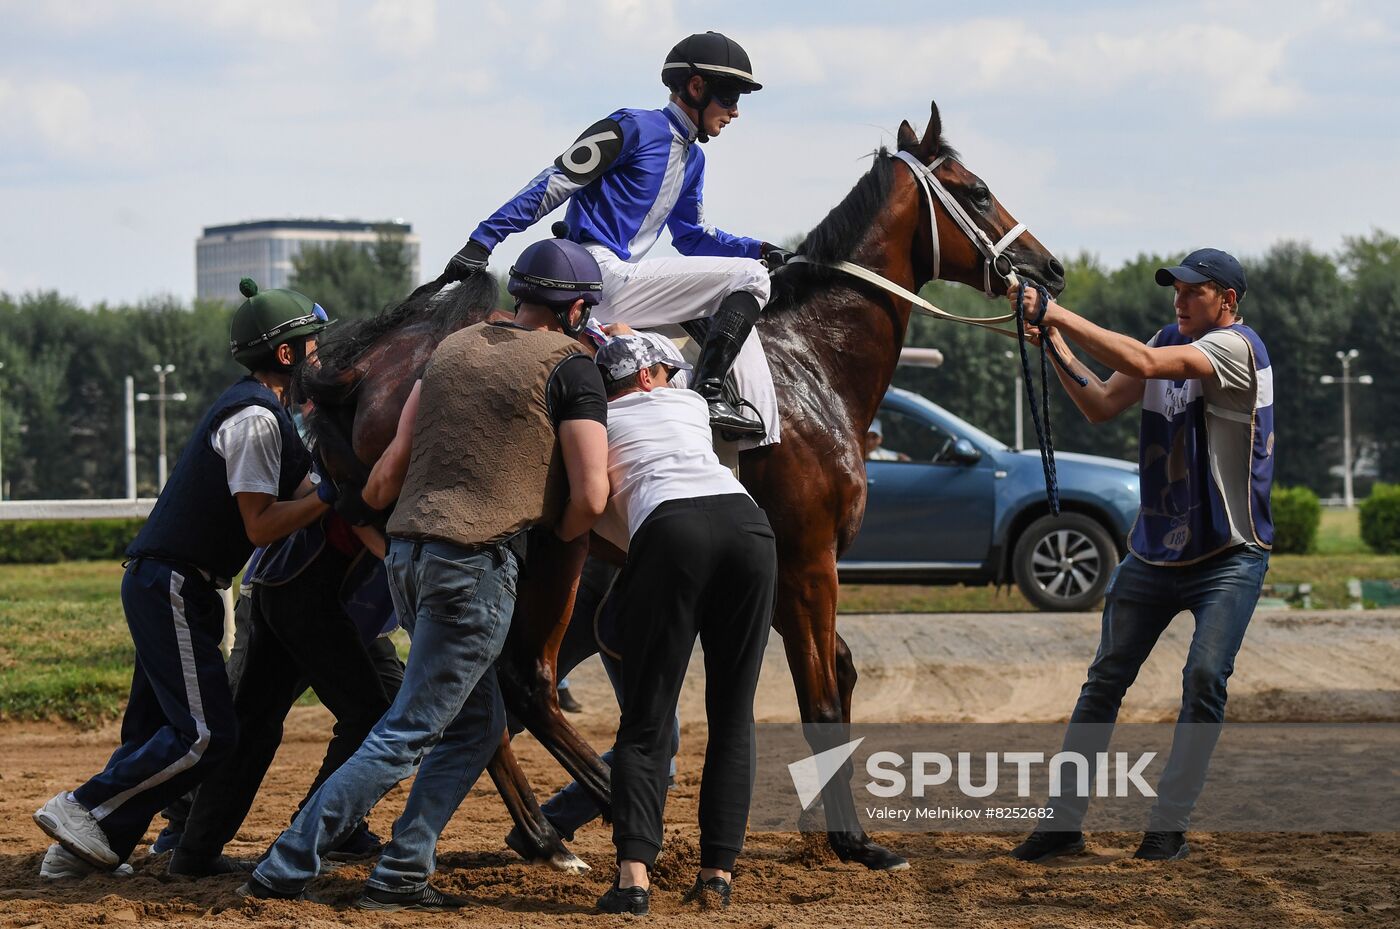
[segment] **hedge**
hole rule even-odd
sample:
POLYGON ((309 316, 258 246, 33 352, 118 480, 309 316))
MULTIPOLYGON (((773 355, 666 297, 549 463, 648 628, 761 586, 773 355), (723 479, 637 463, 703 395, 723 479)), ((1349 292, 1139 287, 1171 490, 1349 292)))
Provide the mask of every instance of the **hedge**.
POLYGON ((51 563, 68 560, 118 559, 144 523, 144 518, 118 519, 6 521, 0 521, 0 563, 51 563))
POLYGON ((1360 530, 1363 541, 1375 552, 1385 554, 1400 553, 1400 485, 1377 483, 1372 488, 1370 496, 1360 504, 1360 530))
POLYGON ((1317 494, 1305 487, 1274 487, 1271 494, 1271 509, 1275 532, 1272 552, 1284 554, 1306 554, 1314 551, 1321 515, 1321 508, 1317 494))

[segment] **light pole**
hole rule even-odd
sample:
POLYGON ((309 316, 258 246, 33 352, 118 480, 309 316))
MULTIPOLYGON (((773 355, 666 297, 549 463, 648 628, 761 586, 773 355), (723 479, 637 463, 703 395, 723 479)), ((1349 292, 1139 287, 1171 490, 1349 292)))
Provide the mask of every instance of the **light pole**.
MULTIPOLYGON (((1015 387, 1013 392, 1015 401, 1015 442, 1014 447, 1016 451, 1024 451, 1023 430, 1023 413, 1022 398, 1024 390, 1021 370, 1018 363, 1015 369, 1015 387)), ((1019 356, 1007 349, 1004 354, 1007 359, 1018 360, 1019 356)))
POLYGON ((158 474, 158 491, 163 490, 167 476, 166 425, 165 404, 167 400, 181 402, 187 400, 187 395, 183 392, 167 394, 165 388, 165 378, 175 370, 175 366, 171 364, 156 364, 152 368, 158 377, 158 392, 153 395, 146 393, 138 393, 135 399, 142 402, 156 400, 158 405, 159 441, 158 474))
POLYGON ((1350 362, 1358 357, 1359 353, 1355 348, 1344 352, 1339 350, 1335 353, 1342 366, 1342 376, 1339 378, 1329 375, 1320 376, 1320 383, 1327 385, 1339 383, 1343 386, 1343 416, 1344 434, 1343 438, 1344 466, 1344 505, 1348 510, 1354 507, 1351 443, 1350 388, 1352 383, 1367 385, 1374 383, 1371 375, 1350 376, 1349 369, 1350 362))

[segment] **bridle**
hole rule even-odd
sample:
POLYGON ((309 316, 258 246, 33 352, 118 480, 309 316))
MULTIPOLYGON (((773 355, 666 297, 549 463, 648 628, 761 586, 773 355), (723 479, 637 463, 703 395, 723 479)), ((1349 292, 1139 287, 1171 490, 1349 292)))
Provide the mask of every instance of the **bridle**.
MULTIPOLYGON (((941 270, 941 245, 934 202, 935 198, 982 255, 984 292, 990 298, 996 296, 992 288, 992 273, 1004 281, 1008 290, 1021 284, 1006 250, 1026 231, 1026 225, 1019 222, 995 243, 935 175, 935 169, 949 158, 942 155, 927 166, 907 152, 901 151, 893 155, 908 166, 916 183, 923 192, 929 208, 932 279, 939 279, 941 270)), ((982 327, 1012 338, 1018 338, 1017 333, 999 326, 1016 319, 1016 313, 985 317, 961 316, 944 311, 913 292, 871 270, 847 261, 818 262, 799 254, 791 257, 786 264, 813 264, 842 271, 910 302, 916 311, 933 317, 982 327)))
POLYGON ((1021 282, 1006 251, 1026 230, 1026 224, 1018 222, 994 243, 934 173, 948 159, 947 155, 940 156, 927 166, 908 152, 899 151, 894 154, 909 167, 916 183, 924 192, 929 211, 932 279, 939 280, 941 269, 941 248, 935 197, 946 213, 982 255, 984 294, 993 299, 992 277, 994 273, 1005 283, 1008 294, 1014 287, 1020 290, 1015 312, 993 317, 970 317, 947 313, 909 290, 868 269, 847 261, 817 262, 800 255, 792 256, 786 264, 813 264, 839 270, 909 301, 913 309, 933 317, 981 327, 1018 340, 1022 373, 1040 448, 1050 510, 1056 516, 1060 511, 1057 475, 1049 417, 1047 353, 1082 388, 1088 380, 1073 372, 1048 338, 1041 343, 1041 402, 1038 410, 1025 339, 1026 325, 1040 325, 1050 301, 1048 290, 1038 281, 1021 282), (1029 320, 1025 311, 1025 292, 1028 287, 1040 292, 1039 315, 1029 320), (1016 323, 1015 331, 1001 328, 999 324, 1012 321, 1016 323))
POLYGON ((940 156, 927 166, 906 151, 898 151, 895 156, 907 164, 925 194, 929 209, 933 280, 939 279, 941 267, 941 249, 933 200, 936 196, 947 213, 983 255, 984 293, 990 298, 995 297, 992 287, 992 275, 994 271, 1010 288, 1019 282, 1010 258, 1005 254, 1010 245, 1026 231, 1026 224, 1019 222, 994 243, 986 233, 936 176, 935 171, 949 156, 940 156))

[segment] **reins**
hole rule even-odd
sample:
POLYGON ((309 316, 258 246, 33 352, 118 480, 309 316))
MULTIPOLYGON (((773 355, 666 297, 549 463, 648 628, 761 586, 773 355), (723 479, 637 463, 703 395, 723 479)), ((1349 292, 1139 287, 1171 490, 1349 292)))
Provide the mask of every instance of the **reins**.
POLYGON ((1059 516, 1060 503, 1049 408, 1049 372, 1046 354, 1079 386, 1087 386, 1087 380, 1073 371, 1048 337, 1040 341, 1041 397, 1037 405, 1025 335, 1026 325, 1038 326, 1043 319, 1051 297, 1045 286, 1033 281, 1028 286, 1040 296, 1038 313, 1028 321, 1025 306, 1027 286, 1018 276, 1005 250, 1027 229, 1024 223, 1018 223, 994 243, 937 178, 933 171, 948 158, 945 154, 927 166, 908 153, 901 151, 894 155, 908 166, 925 195, 929 209, 932 268, 932 279, 940 279, 941 252, 934 198, 983 255, 985 295, 993 298, 992 277, 994 271, 1010 288, 1019 288, 1014 312, 992 317, 959 316, 945 311, 906 288, 866 268, 847 261, 818 262, 799 254, 791 257, 785 264, 806 264, 838 270, 910 302, 912 309, 926 316, 978 327, 1018 340, 1023 378, 1040 450, 1050 512, 1059 516), (1015 320, 1016 331, 1000 328, 1000 324, 1015 320))

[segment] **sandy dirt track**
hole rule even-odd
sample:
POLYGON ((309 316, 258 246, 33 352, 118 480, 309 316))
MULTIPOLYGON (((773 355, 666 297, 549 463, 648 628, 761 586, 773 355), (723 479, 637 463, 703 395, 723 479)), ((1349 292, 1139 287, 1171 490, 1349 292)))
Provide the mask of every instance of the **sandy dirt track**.
MULTIPOLYGON (((752 834, 735 882, 736 905, 723 914, 699 913, 678 903, 696 868, 695 816, 704 739, 698 672, 683 701, 685 724, 678 786, 668 800, 668 843, 657 871, 652 920, 664 925, 863 926, 906 925, 1028 927, 1193 926, 1345 927, 1400 926, 1400 835, 1193 835, 1189 860, 1164 866, 1131 861, 1136 834, 1093 834, 1088 855, 1047 868, 1005 858, 1016 837, 1006 835, 886 835, 881 838, 911 859, 910 871, 880 875, 834 861, 822 844, 791 834, 752 834)), ((312 885, 312 904, 245 902, 233 894, 236 877, 194 881, 165 878, 163 864, 137 853, 135 878, 91 877, 76 882, 41 882, 36 872, 46 841, 29 816, 47 797, 93 773, 116 744, 116 726, 84 733, 56 725, 13 724, 0 728, 0 927, 160 924, 222 927, 615 925, 625 919, 592 914, 592 902, 611 881, 609 830, 598 823, 583 830, 572 847, 597 867, 589 876, 573 877, 524 864, 502 845, 509 819, 488 781, 478 786, 442 837, 437 883, 480 904, 458 915, 363 915, 349 908, 368 869, 349 864, 325 874, 312 885)), ((863 720, 1055 721, 1066 718, 1097 636, 1097 616, 854 616, 841 621, 861 671, 855 714, 863 720)), ((1261 613, 1256 617, 1232 683, 1231 716, 1241 720, 1400 720, 1400 613, 1309 615, 1261 613)), ((230 854, 252 857, 282 828, 313 773, 329 733, 329 715, 315 708, 294 710, 286 742, 230 854)), ((1123 718, 1153 722, 1174 717, 1189 617, 1180 617, 1130 695, 1123 718)), ((602 671, 590 662, 572 677, 588 710, 575 720, 597 747, 608 743, 616 719, 602 671)), ((757 706, 760 720, 796 719, 792 689, 777 641, 771 647, 757 706)), ((562 771, 531 738, 522 737, 516 750, 541 792, 561 784, 562 771)), ((405 796, 400 787, 371 816, 375 829, 386 836, 405 796)))

